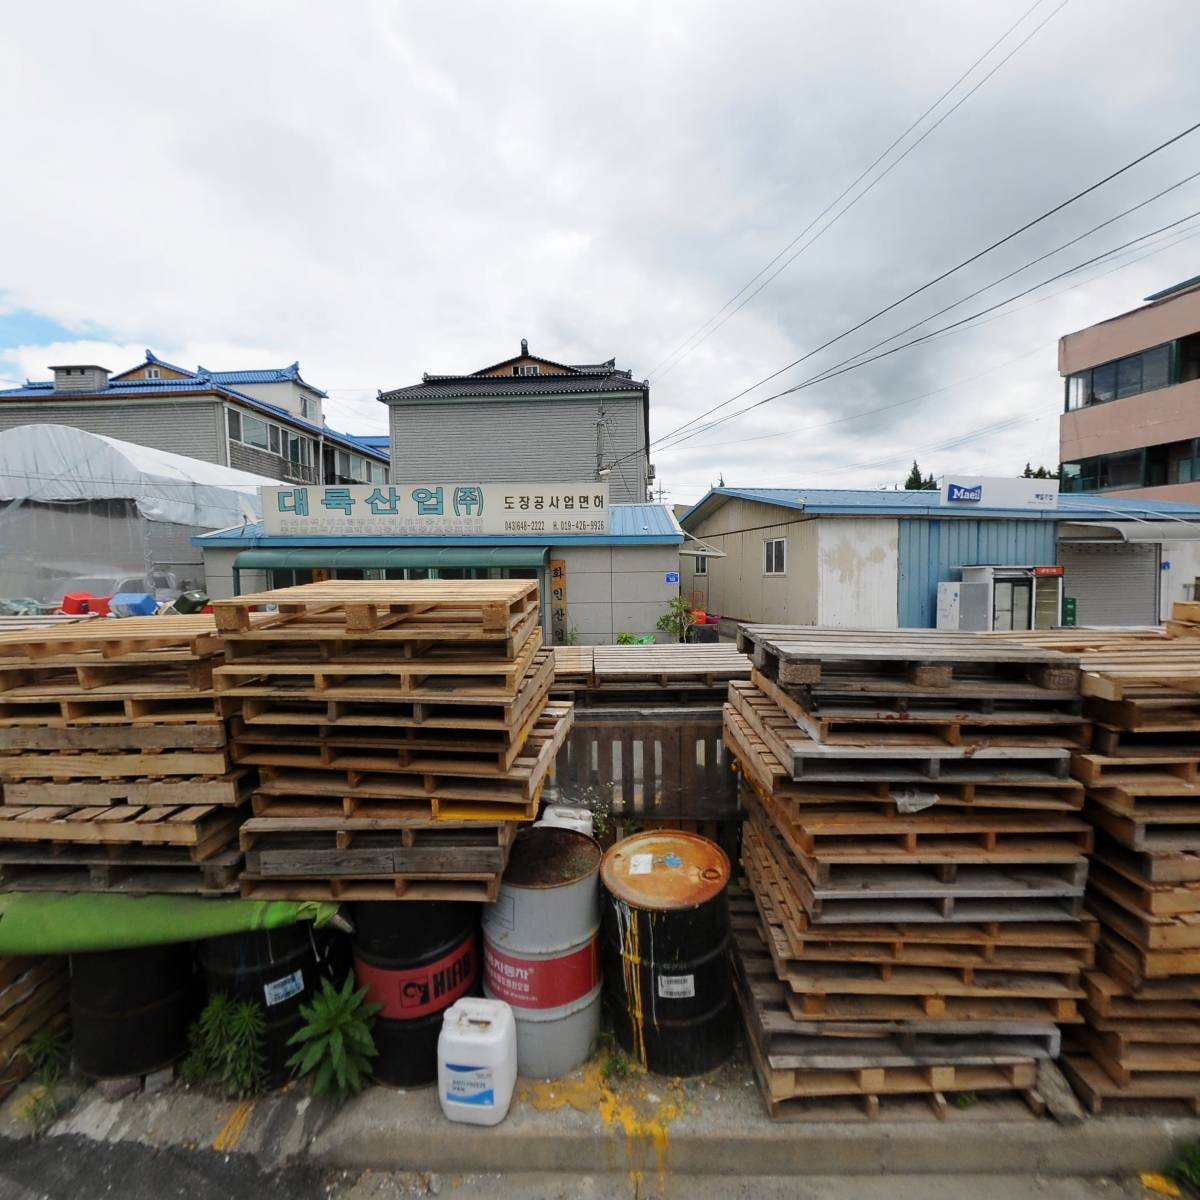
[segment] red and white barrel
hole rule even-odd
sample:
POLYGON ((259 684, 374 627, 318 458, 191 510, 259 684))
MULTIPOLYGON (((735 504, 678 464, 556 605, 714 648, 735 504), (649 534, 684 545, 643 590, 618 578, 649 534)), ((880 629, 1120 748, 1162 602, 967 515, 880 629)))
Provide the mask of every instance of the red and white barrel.
POLYGON ((600 914, 598 872, 602 854, 594 839, 574 830, 538 825, 517 835, 496 903, 484 906, 484 994, 508 1002, 516 1020, 518 1073, 523 1076, 548 1079, 564 1075, 588 1058, 597 1035, 601 997, 601 979, 597 943, 600 914))

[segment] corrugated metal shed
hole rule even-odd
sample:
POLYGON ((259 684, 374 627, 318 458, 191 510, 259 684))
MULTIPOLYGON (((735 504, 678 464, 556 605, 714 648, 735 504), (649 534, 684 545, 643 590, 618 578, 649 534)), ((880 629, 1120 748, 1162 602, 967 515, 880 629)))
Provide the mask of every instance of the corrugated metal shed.
POLYGON ((932 627, 936 622, 937 582, 960 579, 959 568, 969 565, 1053 565, 1056 561, 1055 524, 1047 521, 979 520, 958 518, 941 520, 903 520, 898 522, 898 624, 903 627, 932 627))

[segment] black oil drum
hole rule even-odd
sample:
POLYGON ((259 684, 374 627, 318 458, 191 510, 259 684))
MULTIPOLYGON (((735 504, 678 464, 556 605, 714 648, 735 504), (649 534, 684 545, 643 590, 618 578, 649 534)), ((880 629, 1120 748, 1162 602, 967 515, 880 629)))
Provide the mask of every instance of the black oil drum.
POLYGON ((223 992, 236 1001, 253 1001, 261 1005, 265 1016, 264 1053, 267 1081, 270 1086, 280 1086, 291 1073, 286 1063, 298 1047, 287 1044, 303 1022, 299 1007, 310 1002, 322 974, 327 974, 340 985, 348 970, 344 963, 338 976, 335 962, 339 935, 314 930, 308 921, 278 928, 226 935, 200 942, 199 955, 210 995, 223 992))
POLYGON ((198 1014, 202 998, 201 979, 196 971, 193 944, 189 943, 74 954, 70 959, 70 1002, 74 1057, 80 1073, 99 1080, 141 1076, 171 1065, 188 1051, 188 1029, 198 1014))
POLYGON ((714 842, 690 833, 662 829, 620 840, 606 852, 600 869, 605 896, 601 952, 607 1005, 615 1036, 622 1048, 651 1072, 672 1076, 691 1076, 711 1070, 731 1056, 737 1022, 729 954, 730 934, 726 892, 730 871, 728 858, 714 842))
POLYGON ((382 1004, 372 1034, 379 1053, 372 1067, 376 1081, 398 1087, 431 1085, 437 1079, 437 1044, 444 1010, 463 995, 479 995, 479 944, 480 904, 465 902, 379 902, 355 903, 350 916, 356 930, 353 943, 355 971, 360 986, 368 986, 367 1000, 382 1004))

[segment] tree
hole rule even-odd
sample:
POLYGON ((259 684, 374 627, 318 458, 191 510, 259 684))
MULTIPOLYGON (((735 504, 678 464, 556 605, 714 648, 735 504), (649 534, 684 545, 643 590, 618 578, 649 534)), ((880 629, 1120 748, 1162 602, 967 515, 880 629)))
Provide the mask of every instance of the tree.
POLYGON ((1022 474, 1022 478, 1043 479, 1058 479, 1060 476, 1058 470, 1053 470, 1041 465, 1034 470, 1028 461, 1022 474))
POLYGON ((911 470, 904 484, 905 490, 936 490, 938 485, 935 478, 932 474, 926 478, 922 474, 916 460, 914 459, 911 470))

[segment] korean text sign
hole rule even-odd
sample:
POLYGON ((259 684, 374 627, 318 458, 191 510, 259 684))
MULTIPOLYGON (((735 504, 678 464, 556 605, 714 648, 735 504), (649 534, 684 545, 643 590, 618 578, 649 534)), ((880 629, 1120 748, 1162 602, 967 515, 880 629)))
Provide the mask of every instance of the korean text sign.
POLYGON ((279 536, 470 536, 474 535, 519 536, 601 534, 609 533, 608 481, 575 484, 443 483, 412 482, 371 485, 302 485, 261 488, 265 534, 279 536))

